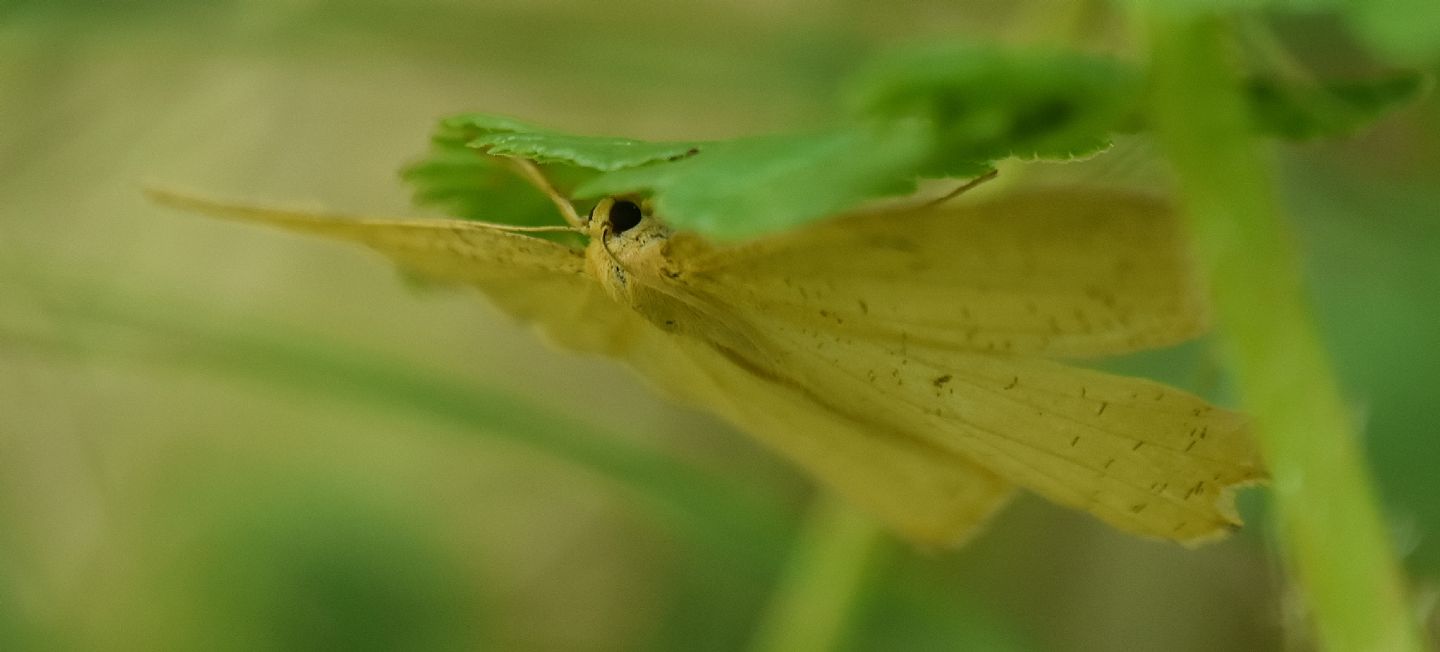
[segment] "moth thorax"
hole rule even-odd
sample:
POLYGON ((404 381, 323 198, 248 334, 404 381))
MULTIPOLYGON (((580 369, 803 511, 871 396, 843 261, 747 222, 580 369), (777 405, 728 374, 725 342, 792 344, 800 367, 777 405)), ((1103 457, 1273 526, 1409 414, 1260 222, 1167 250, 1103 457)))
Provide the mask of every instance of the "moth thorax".
POLYGON ((592 238, 586 253, 588 269, 617 301, 627 304, 631 303, 630 288, 637 283, 651 283, 665 267, 665 246, 669 231, 652 221, 647 220, 638 227, 621 234, 592 238))

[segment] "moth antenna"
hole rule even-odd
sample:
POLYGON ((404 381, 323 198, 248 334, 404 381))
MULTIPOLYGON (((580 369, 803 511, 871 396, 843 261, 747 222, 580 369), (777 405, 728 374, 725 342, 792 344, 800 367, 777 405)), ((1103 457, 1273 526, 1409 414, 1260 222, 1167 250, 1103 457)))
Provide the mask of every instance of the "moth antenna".
POLYGON ((608 238, 610 234, 610 229, 608 223, 601 226, 601 232, 600 236, 602 247, 613 263, 623 271, 630 272, 623 262, 618 259, 609 247, 608 238))
POLYGON ((944 203, 998 176, 998 170, 992 168, 990 171, 963 184, 957 188, 938 198, 923 203, 917 207, 921 209, 928 208, 944 203))
POLYGON ((548 225, 528 226, 498 225, 498 227, 506 231, 521 232, 571 232, 584 234, 586 230, 572 226, 548 225))
POLYGON ((582 229, 584 224, 574 207, 562 194, 558 192, 534 163, 528 160, 508 157, 500 157, 512 166, 522 178, 529 182, 549 198, 559 211, 566 222, 576 229, 582 229))

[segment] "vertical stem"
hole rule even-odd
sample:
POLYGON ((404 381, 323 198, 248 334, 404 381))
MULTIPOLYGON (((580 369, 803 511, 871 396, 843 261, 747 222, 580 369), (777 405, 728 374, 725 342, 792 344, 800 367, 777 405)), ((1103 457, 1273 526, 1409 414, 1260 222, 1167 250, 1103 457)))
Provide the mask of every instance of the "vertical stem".
POLYGON ((1152 115, 1161 140, 1179 176, 1190 229, 1199 260, 1210 281, 1224 351, 1234 368, 1244 408, 1253 416, 1260 445, 1273 477, 1272 495, 1281 538, 1313 616, 1323 648, 1331 650, 1420 650, 1421 634, 1405 603, 1400 570, 1393 556, 1359 446, 1328 359, 1305 306, 1296 257, 1284 227, 1267 163, 1251 141, 1247 114, 1234 72, 1227 64, 1227 27, 1216 17, 1172 14, 1156 9, 1146 15, 1153 76, 1152 115))
POLYGON ((875 524, 836 497, 820 494, 812 507, 796 543, 792 557, 782 577, 758 631, 752 648, 753 652, 823 652, 836 649, 847 628, 847 620, 863 586, 869 559, 881 534, 875 524))

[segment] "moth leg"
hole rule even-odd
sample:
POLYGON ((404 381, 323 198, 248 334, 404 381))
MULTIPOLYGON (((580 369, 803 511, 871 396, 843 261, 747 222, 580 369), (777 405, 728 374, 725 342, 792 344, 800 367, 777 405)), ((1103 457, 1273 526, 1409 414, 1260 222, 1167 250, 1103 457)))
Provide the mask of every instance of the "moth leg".
POLYGON ((498 157, 510 165, 520 177, 530 183, 549 198, 569 225, 576 228, 585 228, 585 222, 578 214, 572 203, 553 186, 538 167, 531 161, 524 159, 505 157, 498 157))

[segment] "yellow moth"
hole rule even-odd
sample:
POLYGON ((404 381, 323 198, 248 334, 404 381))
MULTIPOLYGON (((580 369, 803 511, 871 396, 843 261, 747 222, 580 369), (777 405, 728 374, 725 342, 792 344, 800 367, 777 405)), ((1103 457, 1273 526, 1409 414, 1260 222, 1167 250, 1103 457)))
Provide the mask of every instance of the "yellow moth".
POLYGON ((525 228, 460 220, 362 218, 223 203, 167 191, 151 191, 153 199, 175 207, 368 245, 422 278, 475 285, 504 310, 536 325, 560 347, 621 358, 672 398, 713 410, 907 538, 928 547, 960 543, 1011 497, 1017 487, 1088 513, 1126 532, 1192 544, 1219 537, 1238 526, 1233 490, 1265 478, 1244 418, 1165 384, 1074 367, 1051 360, 1116 354, 1173 344, 1197 335, 1205 325, 1203 301, 1185 261, 1176 219, 1163 203, 1134 193, 1089 189, 1041 189, 1013 192, 982 203, 894 208, 843 216, 747 243, 721 246, 669 227, 644 204, 622 197, 603 198, 585 218, 523 164, 572 225, 589 237, 583 250, 535 237, 525 228))

